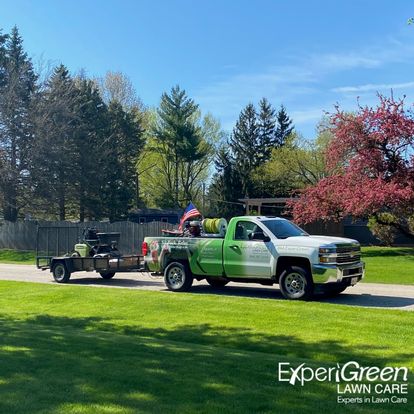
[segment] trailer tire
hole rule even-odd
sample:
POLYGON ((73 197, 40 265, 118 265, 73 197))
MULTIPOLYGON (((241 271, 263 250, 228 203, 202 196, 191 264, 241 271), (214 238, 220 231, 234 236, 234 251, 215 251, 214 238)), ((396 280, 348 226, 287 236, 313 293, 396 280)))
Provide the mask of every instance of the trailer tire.
POLYGON ((112 279, 115 275, 117 273, 113 272, 100 272, 101 277, 104 279, 112 279))
POLYGON ((308 270, 300 266, 288 266, 282 273, 279 280, 279 286, 282 294, 286 299, 297 300, 309 300, 312 298, 314 291, 314 286, 312 278, 308 270))
POLYGON ((191 288, 193 281, 193 276, 190 269, 188 265, 178 262, 171 262, 166 268, 164 272, 164 281, 167 288, 172 291, 176 292, 180 292, 187 291, 191 288))
POLYGON ((207 277, 206 280, 208 284, 212 287, 216 289, 224 288, 229 282, 229 281, 223 278, 219 277, 207 277))
POLYGON ((69 281, 71 274, 67 268, 67 267, 64 262, 58 262, 53 264, 52 271, 53 276, 54 280, 58 283, 66 283, 69 281))

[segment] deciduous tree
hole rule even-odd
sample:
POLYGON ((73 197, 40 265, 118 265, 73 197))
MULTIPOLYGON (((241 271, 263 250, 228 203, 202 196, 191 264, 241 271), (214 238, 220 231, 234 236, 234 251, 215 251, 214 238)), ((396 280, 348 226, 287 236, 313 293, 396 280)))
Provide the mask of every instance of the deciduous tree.
POLYGON ((331 116, 331 131, 334 137, 328 148, 326 158, 331 174, 303 192, 299 200, 293 203, 293 213, 296 221, 305 223, 320 219, 338 219, 349 215, 362 218, 373 217, 381 224, 383 220, 383 214, 387 212, 387 219, 384 225, 392 226, 414 240, 413 216, 414 210, 414 119, 412 111, 406 109, 402 100, 379 96, 380 101, 377 107, 360 107, 356 113, 349 113, 337 108, 337 112, 331 116))

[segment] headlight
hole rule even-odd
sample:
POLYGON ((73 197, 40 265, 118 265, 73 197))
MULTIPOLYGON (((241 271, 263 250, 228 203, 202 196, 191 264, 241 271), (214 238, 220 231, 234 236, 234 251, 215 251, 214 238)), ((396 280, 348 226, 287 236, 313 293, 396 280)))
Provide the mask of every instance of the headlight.
POLYGON ((331 254, 336 253, 336 247, 332 246, 323 246, 319 248, 319 254, 331 254))
POLYGON ((321 246, 319 249, 319 261, 320 263, 331 264, 336 263, 337 257, 336 250, 336 246, 328 245, 326 246, 321 246))
POLYGON ((336 263, 336 256, 334 257, 324 256, 320 256, 319 259, 320 263, 336 263))

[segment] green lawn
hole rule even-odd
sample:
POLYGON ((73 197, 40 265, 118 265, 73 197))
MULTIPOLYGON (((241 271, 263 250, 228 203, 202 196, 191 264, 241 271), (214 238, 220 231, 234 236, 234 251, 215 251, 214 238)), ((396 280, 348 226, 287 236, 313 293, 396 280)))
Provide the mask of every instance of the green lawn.
POLYGON ((0 249, 0 263, 23 264, 35 264, 35 251, 26 251, 7 249, 0 249))
POLYGON ((382 247, 362 247, 362 253, 363 259, 366 264, 366 276, 363 282, 401 284, 414 285, 414 248, 382 247))
POLYGON ((0 281, 0 413, 196 413, 384 413, 396 412, 407 413, 413 410, 414 387, 410 384, 409 405, 337 405, 335 384, 313 382, 301 387, 277 382, 277 362, 304 363, 327 366, 354 360, 364 365, 404 365, 414 369, 414 312, 395 311, 336 305, 327 303, 282 301, 213 295, 182 294, 73 286, 60 286, 0 281))

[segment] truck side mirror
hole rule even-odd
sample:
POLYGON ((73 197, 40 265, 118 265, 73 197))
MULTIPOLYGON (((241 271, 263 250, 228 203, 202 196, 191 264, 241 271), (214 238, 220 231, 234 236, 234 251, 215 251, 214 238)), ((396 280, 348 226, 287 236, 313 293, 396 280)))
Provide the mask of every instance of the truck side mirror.
POLYGON ((270 237, 263 232, 255 232, 251 234, 251 240, 261 241, 268 242, 270 241, 270 237))

